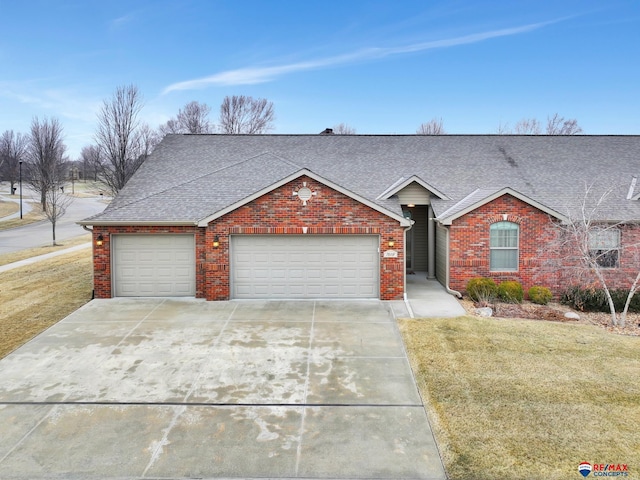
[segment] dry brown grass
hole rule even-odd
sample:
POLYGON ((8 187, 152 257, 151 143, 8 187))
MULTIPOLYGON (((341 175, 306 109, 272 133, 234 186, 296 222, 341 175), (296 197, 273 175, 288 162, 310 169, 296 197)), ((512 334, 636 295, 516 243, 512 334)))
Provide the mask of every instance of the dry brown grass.
POLYGON ((552 479, 580 478, 577 469, 580 462, 625 463, 632 467, 640 464, 640 384, 637 379, 640 368, 640 338, 613 334, 595 326, 525 320, 462 317, 454 319, 401 320, 400 325, 419 386, 427 407, 449 476, 454 480, 547 478, 552 479))
POLYGON ((11 215, 19 211, 19 204, 9 201, 4 201, 0 200, 0 221, 4 217, 11 215))
POLYGON ((46 218, 39 203, 30 202, 31 209, 28 213, 24 213, 22 219, 18 218, 12 218, 14 219, 0 221, 0 230, 4 230, 18 227, 45 220, 46 218))
POLYGON ((0 359, 63 318, 90 300, 92 289, 91 249, 84 249, 77 252, 62 255, 27 266, 0 273, 0 359))

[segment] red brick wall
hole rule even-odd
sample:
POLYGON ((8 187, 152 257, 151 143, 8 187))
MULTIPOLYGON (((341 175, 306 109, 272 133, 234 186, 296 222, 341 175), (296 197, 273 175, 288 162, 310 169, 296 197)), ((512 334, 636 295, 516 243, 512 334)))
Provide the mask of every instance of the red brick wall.
POLYGON ((136 233, 141 234, 192 233, 196 234, 196 297, 211 300, 228 300, 230 293, 229 237, 232 234, 303 234, 303 226, 307 229, 307 234, 378 234, 383 244, 380 250, 380 298, 384 300, 401 299, 403 295, 404 272, 403 241, 403 229, 398 222, 326 186, 307 177, 301 177, 211 222, 207 228, 189 227, 161 227, 157 226, 131 227, 94 227, 94 286, 96 298, 111 298, 111 277, 110 238, 111 234, 136 233), (316 194, 305 205, 292 193, 303 186, 303 181, 316 194), (383 253, 390 238, 395 242, 393 249, 399 252, 398 258, 384 258, 383 253), (95 240, 100 233, 105 240, 101 247, 95 246, 95 240), (219 236, 219 248, 213 248, 214 236, 219 236))
POLYGON ((520 282, 525 290, 534 285, 542 285, 557 291, 559 286, 557 272, 543 268, 547 262, 549 253, 542 246, 554 240, 556 233, 547 214, 516 198, 507 194, 455 220, 450 228, 450 285, 454 290, 465 291, 467 281, 474 277, 486 277, 494 279, 498 283, 505 280, 515 280, 520 282), (506 220, 519 224, 519 262, 518 271, 510 272, 491 272, 489 262, 489 233, 491 224, 505 220, 506 214, 506 220))
MULTIPOLYGON (((505 280, 515 280, 520 282, 525 290, 534 285, 549 287, 555 294, 559 294, 569 285, 573 283, 588 285, 597 281, 593 272, 575 270, 575 263, 571 260, 573 253, 563 249, 557 240, 558 230, 553 226, 554 221, 549 215, 510 195, 504 195, 454 221, 450 228, 450 287, 464 293, 468 279, 475 277, 486 277, 494 279, 498 283, 505 280), (514 272, 490 272, 489 267, 489 230, 492 223, 504 221, 504 214, 507 220, 519 224, 519 269, 514 272)), ((611 288, 629 288, 640 267, 640 253, 634 245, 640 245, 640 226, 622 226, 621 242, 623 247, 620 257, 620 268, 603 270, 611 288)))
MULTIPOLYGON (((204 245, 204 229, 195 227, 181 226, 150 226, 104 227, 96 226, 93 230, 93 239, 94 245, 93 249, 94 261, 94 294, 96 298, 112 298, 111 261, 111 235, 116 234, 195 234, 196 252, 196 258, 198 258, 204 245), (101 233, 103 237, 103 246, 96 245, 97 238, 101 233)), ((196 298, 204 298, 205 293, 203 288, 204 282, 204 270, 201 265, 196 264, 196 298)))
POLYGON ((203 261, 207 264, 206 283, 206 298, 212 300, 227 300, 230 294, 229 247, 229 236, 233 234, 303 234, 303 226, 307 229, 306 234, 379 234, 383 245, 380 254, 380 298, 384 300, 401 299, 403 294, 404 273, 403 240, 403 229, 398 222, 365 205, 341 193, 307 177, 301 177, 249 203, 210 223, 206 233, 206 244, 211 245, 215 236, 219 236, 220 244, 219 249, 207 249, 203 261), (316 194, 305 205, 292 193, 303 186, 303 181, 316 194), (398 258, 383 258, 383 252, 387 243, 392 237, 395 243, 393 249, 399 252, 398 258))

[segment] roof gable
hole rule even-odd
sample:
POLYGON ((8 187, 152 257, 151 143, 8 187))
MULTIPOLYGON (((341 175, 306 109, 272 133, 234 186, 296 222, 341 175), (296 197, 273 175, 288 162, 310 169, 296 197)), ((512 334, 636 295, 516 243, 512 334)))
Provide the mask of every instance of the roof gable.
POLYGON ((201 227, 205 227, 212 221, 223 216, 240 207, 298 178, 306 176, 351 198, 379 212, 396 220, 403 226, 410 226, 412 222, 403 216, 382 207, 353 192, 350 191, 341 186, 318 175, 307 169, 302 169, 269 185, 262 189, 230 205, 225 208, 203 218, 198 221, 197 225, 201 227))
POLYGON ((378 198, 384 199, 388 199, 397 194, 402 190, 409 186, 412 183, 416 183, 426 190, 430 194, 434 194, 438 199, 448 200, 449 198, 443 193, 423 180, 418 175, 412 175, 407 177, 402 177, 399 179, 382 193, 378 198))
POLYGON ((435 218, 444 225, 451 225, 453 221, 474 210, 504 195, 508 194, 560 220, 565 221, 566 217, 558 212, 541 203, 534 200, 509 187, 502 187, 498 188, 493 188, 477 189, 449 208, 435 218))

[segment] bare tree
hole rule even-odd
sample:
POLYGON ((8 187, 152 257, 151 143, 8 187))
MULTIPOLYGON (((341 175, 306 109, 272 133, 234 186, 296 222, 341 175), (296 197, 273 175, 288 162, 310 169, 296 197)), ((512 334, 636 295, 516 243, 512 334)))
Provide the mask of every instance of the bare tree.
POLYGON ((213 129, 208 118, 211 110, 211 107, 204 103, 200 103, 196 101, 192 101, 180 109, 176 117, 169 120, 164 124, 159 127, 161 135, 181 133, 196 134, 203 134, 212 133, 213 129))
POLYGON ((534 118, 529 119, 522 119, 515 124, 514 130, 515 134, 522 135, 540 135, 542 131, 541 130, 540 122, 534 118))
POLYGON ((47 194, 49 190, 58 188, 64 180, 64 167, 65 161, 63 157, 66 147, 63 142, 63 131, 62 127, 57 119, 44 119, 41 123, 37 117, 32 120, 28 151, 28 162, 27 181, 40 196, 40 200, 43 210, 46 210, 47 194))
POLYGON ((98 174, 102 169, 102 160, 101 151, 99 147, 95 145, 90 145, 82 148, 80 155, 80 159, 83 165, 84 179, 88 178, 89 174, 93 177, 94 181, 98 181, 98 174))
POLYGON ((332 127, 333 134, 340 135, 355 135, 356 133, 356 129, 352 127, 345 123, 341 123, 332 127))
POLYGON ((506 135, 514 134, 525 135, 576 135, 583 132, 576 119, 566 119, 557 113, 552 116, 547 117, 546 129, 543 131, 542 125, 540 121, 534 118, 524 118, 517 122, 513 131, 509 128, 508 124, 500 124, 497 130, 497 134, 506 135))
POLYGON ((512 134, 512 132, 510 128, 508 123, 504 123, 504 124, 501 122, 498 127, 496 131, 496 134, 501 135, 508 135, 512 134))
MULTIPOLYGON (((594 276, 604 292, 610 312, 612 325, 624 326, 629 304, 640 283, 640 269, 630 288, 628 297, 622 316, 618 318, 609 283, 608 271, 619 266, 622 251, 621 232, 625 222, 602 222, 599 213, 605 207, 616 187, 597 192, 593 185, 586 185, 583 198, 576 202, 576 206, 567 207, 566 221, 557 224, 558 234, 557 256, 559 264, 555 267, 560 267, 574 282, 590 284, 594 276)), ((638 258, 638 245, 628 244, 623 247, 629 252, 628 258, 638 258)))
POLYGON ((162 139, 162 135, 157 131, 153 129, 146 123, 142 123, 139 128, 140 150, 140 155, 144 158, 148 157, 162 139))
POLYGON ((56 247, 56 225, 60 218, 65 215, 67 208, 73 201, 73 197, 64 193, 64 186, 62 185, 61 185, 48 189, 45 195, 46 197, 46 202, 43 211, 45 215, 52 225, 52 245, 56 247))
POLYGON ((263 99, 254 99, 253 97, 241 95, 242 96, 226 96, 223 101, 220 107, 219 128, 222 133, 231 134, 256 134, 265 133, 273 129, 273 124, 275 117, 273 103, 263 99))
POLYGON ((547 122, 546 135, 576 135, 582 133, 582 128, 578 124, 576 119, 566 119, 557 113, 551 117, 547 117, 547 122))
POLYGON ((416 134, 421 135, 442 135, 446 134, 443 124, 442 118, 434 118, 429 121, 430 122, 422 123, 419 127, 416 132, 416 134))
POLYGON ((0 137, 0 179, 5 180, 9 182, 12 195, 15 190, 15 185, 19 179, 20 165, 20 161, 25 161, 29 140, 28 136, 20 133, 15 134, 11 129, 3 133, 0 137))
POLYGON ((144 144, 140 130, 141 126, 138 120, 138 116, 142 108, 142 97, 135 85, 118 87, 110 100, 105 100, 101 110, 98 115, 98 127, 94 137, 104 159, 102 164, 101 177, 110 188, 114 194, 121 190, 145 159, 148 151, 144 144))

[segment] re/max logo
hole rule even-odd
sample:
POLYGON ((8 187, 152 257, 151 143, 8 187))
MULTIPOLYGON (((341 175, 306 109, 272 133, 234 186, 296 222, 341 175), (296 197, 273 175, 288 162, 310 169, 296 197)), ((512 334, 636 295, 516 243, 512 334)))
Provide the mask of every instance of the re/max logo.
POLYGON ((628 464, 592 464, 593 472, 600 471, 609 471, 624 472, 628 472, 628 464))
POLYGON ((627 477, 629 474, 628 464, 591 464, 588 462, 581 462, 578 468, 579 473, 585 478, 592 474, 593 477, 627 477))

